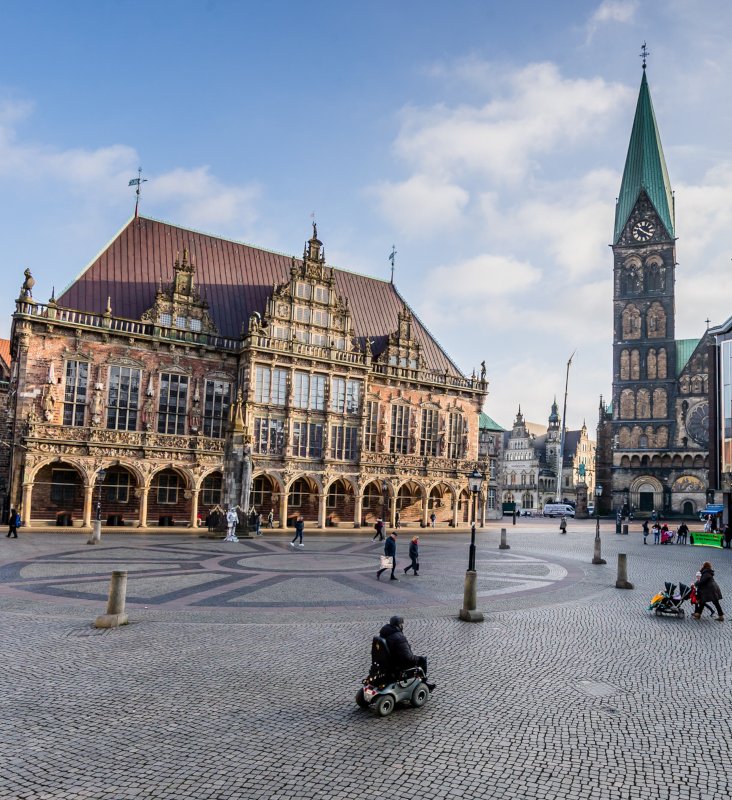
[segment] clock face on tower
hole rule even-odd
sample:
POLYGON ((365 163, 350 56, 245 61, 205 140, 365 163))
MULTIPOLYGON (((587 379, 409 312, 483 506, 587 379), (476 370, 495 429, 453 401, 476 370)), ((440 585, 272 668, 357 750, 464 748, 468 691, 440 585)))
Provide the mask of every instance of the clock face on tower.
POLYGON ((702 401, 693 407, 688 413, 686 424, 687 430, 692 439, 700 446, 707 447, 709 443, 709 434, 708 425, 709 409, 708 402, 702 401))
POLYGON ((641 220, 634 225, 632 229, 632 234, 636 241, 643 242, 649 241, 655 232, 655 225, 649 220, 641 220))

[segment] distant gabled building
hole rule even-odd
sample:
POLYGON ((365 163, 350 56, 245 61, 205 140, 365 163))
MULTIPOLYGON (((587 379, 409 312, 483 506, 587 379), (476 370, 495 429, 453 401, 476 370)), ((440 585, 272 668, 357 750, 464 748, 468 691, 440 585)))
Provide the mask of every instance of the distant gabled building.
POLYGON ((329 267, 315 228, 300 259, 144 218, 133 218, 64 292, 43 304, 34 297, 34 280, 28 271, 13 317, 11 348, 16 369, 12 382, 13 449, 12 502, 20 504, 23 521, 88 526, 100 499, 104 522, 129 526, 195 525, 208 510, 225 502, 224 450, 232 419, 242 426, 253 457, 252 505, 284 526, 300 513, 310 523, 363 525, 384 514, 392 525, 398 512, 403 523, 425 524, 433 508, 440 521, 454 525, 469 519, 468 474, 478 462, 479 413, 487 392, 486 375, 465 377, 411 310, 392 283, 329 267))

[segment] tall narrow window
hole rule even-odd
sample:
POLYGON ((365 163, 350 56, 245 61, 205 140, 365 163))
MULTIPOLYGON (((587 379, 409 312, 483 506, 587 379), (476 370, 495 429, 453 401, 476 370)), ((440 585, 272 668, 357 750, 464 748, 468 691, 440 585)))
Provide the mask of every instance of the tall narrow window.
POLYGON ((393 405, 391 411, 391 426, 390 449, 392 453, 408 454, 409 450, 409 434, 410 412, 409 407, 401 405, 393 405))
POLYGON ((342 425, 331 426, 331 457, 335 459, 352 461, 357 459, 357 428, 354 426, 342 425))
POLYGON ((222 438, 225 433, 225 427, 231 402, 231 383, 215 380, 206 380, 203 422, 203 431, 205 436, 216 438, 222 438))
POLYGON ((183 434, 185 430, 185 418, 187 406, 188 377, 176 374, 163 373, 160 377, 160 391, 158 415, 158 433, 167 434, 183 434))
POLYGON ((447 458, 459 458, 463 457, 462 438, 464 424, 462 415, 458 413, 450 413, 449 418, 448 430, 447 453, 447 458))
POLYGON ((294 401, 293 400, 295 408, 307 409, 309 397, 310 376, 308 373, 300 372, 295 372, 294 401))
POLYGON ((170 472, 163 472, 157 476, 157 504, 174 504, 178 502, 179 478, 177 474, 170 472))
POLYGON ((257 417, 254 421, 254 450, 256 453, 273 455, 281 455, 284 448, 284 419, 278 418, 257 417))
POLYGON ((262 403, 268 403, 270 396, 270 390, 271 372, 268 366, 257 365, 255 371, 255 402, 262 403))
POLYGON ((420 456, 437 456, 438 452, 439 434, 439 412, 435 409, 422 409, 422 421, 420 443, 420 456))
POLYGON ((364 438, 364 450, 371 452, 377 452, 379 413, 379 403, 375 401, 368 401, 366 405, 365 435, 364 438))
POLYGON ((89 364, 81 361, 66 361, 66 367, 63 424, 71 426, 84 426, 84 414, 87 398, 89 364))
POLYGON ((205 478, 202 485, 202 502, 204 506, 215 506, 221 502, 222 492, 222 479, 221 475, 217 473, 213 473, 205 478))
POLYGON ((140 370, 126 367, 112 366, 109 371, 109 380, 107 418, 107 429, 132 431, 136 430, 139 404, 140 370))
POLYGON ((298 457, 317 458, 322 458, 323 425, 319 423, 293 422, 293 455, 298 457))

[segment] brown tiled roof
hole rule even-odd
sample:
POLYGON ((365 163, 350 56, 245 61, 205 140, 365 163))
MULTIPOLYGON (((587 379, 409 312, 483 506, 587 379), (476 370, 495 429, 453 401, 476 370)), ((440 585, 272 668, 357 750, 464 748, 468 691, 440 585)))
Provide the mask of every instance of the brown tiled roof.
MULTIPOLYGON (((208 301, 210 314, 221 335, 231 338, 239 338, 243 324, 254 311, 263 312, 273 284, 289 280, 291 257, 245 244, 186 229, 148 218, 140 218, 129 222, 106 248, 57 299, 59 306, 94 313, 103 313, 110 296, 113 315, 136 320, 153 305, 158 283, 169 284, 173 277, 173 265, 180 252, 187 248, 196 267, 195 283, 203 297, 208 301)), ((391 283, 335 268, 336 292, 348 299, 356 337, 371 337, 376 355, 386 344, 388 334, 398 329, 397 315, 405 303, 391 283)), ((419 320, 415 316, 413 329, 429 368, 446 371, 455 377, 462 374, 419 320)))
POLYGON ((11 343, 10 340, 0 338, 0 360, 3 366, 9 370, 11 362, 11 356, 10 347, 11 343))

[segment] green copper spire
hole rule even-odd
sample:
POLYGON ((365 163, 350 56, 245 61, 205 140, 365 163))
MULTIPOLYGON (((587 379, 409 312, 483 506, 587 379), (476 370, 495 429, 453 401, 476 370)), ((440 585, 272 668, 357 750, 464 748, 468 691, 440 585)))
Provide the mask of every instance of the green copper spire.
POLYGON ((644 62, 643 73, 619 197, 616 206, 615 226, 613 242, 617 243, 642 190, 646 192, 669 236, 674 237, 674 220, 673 197, 647 81, 644 62))

